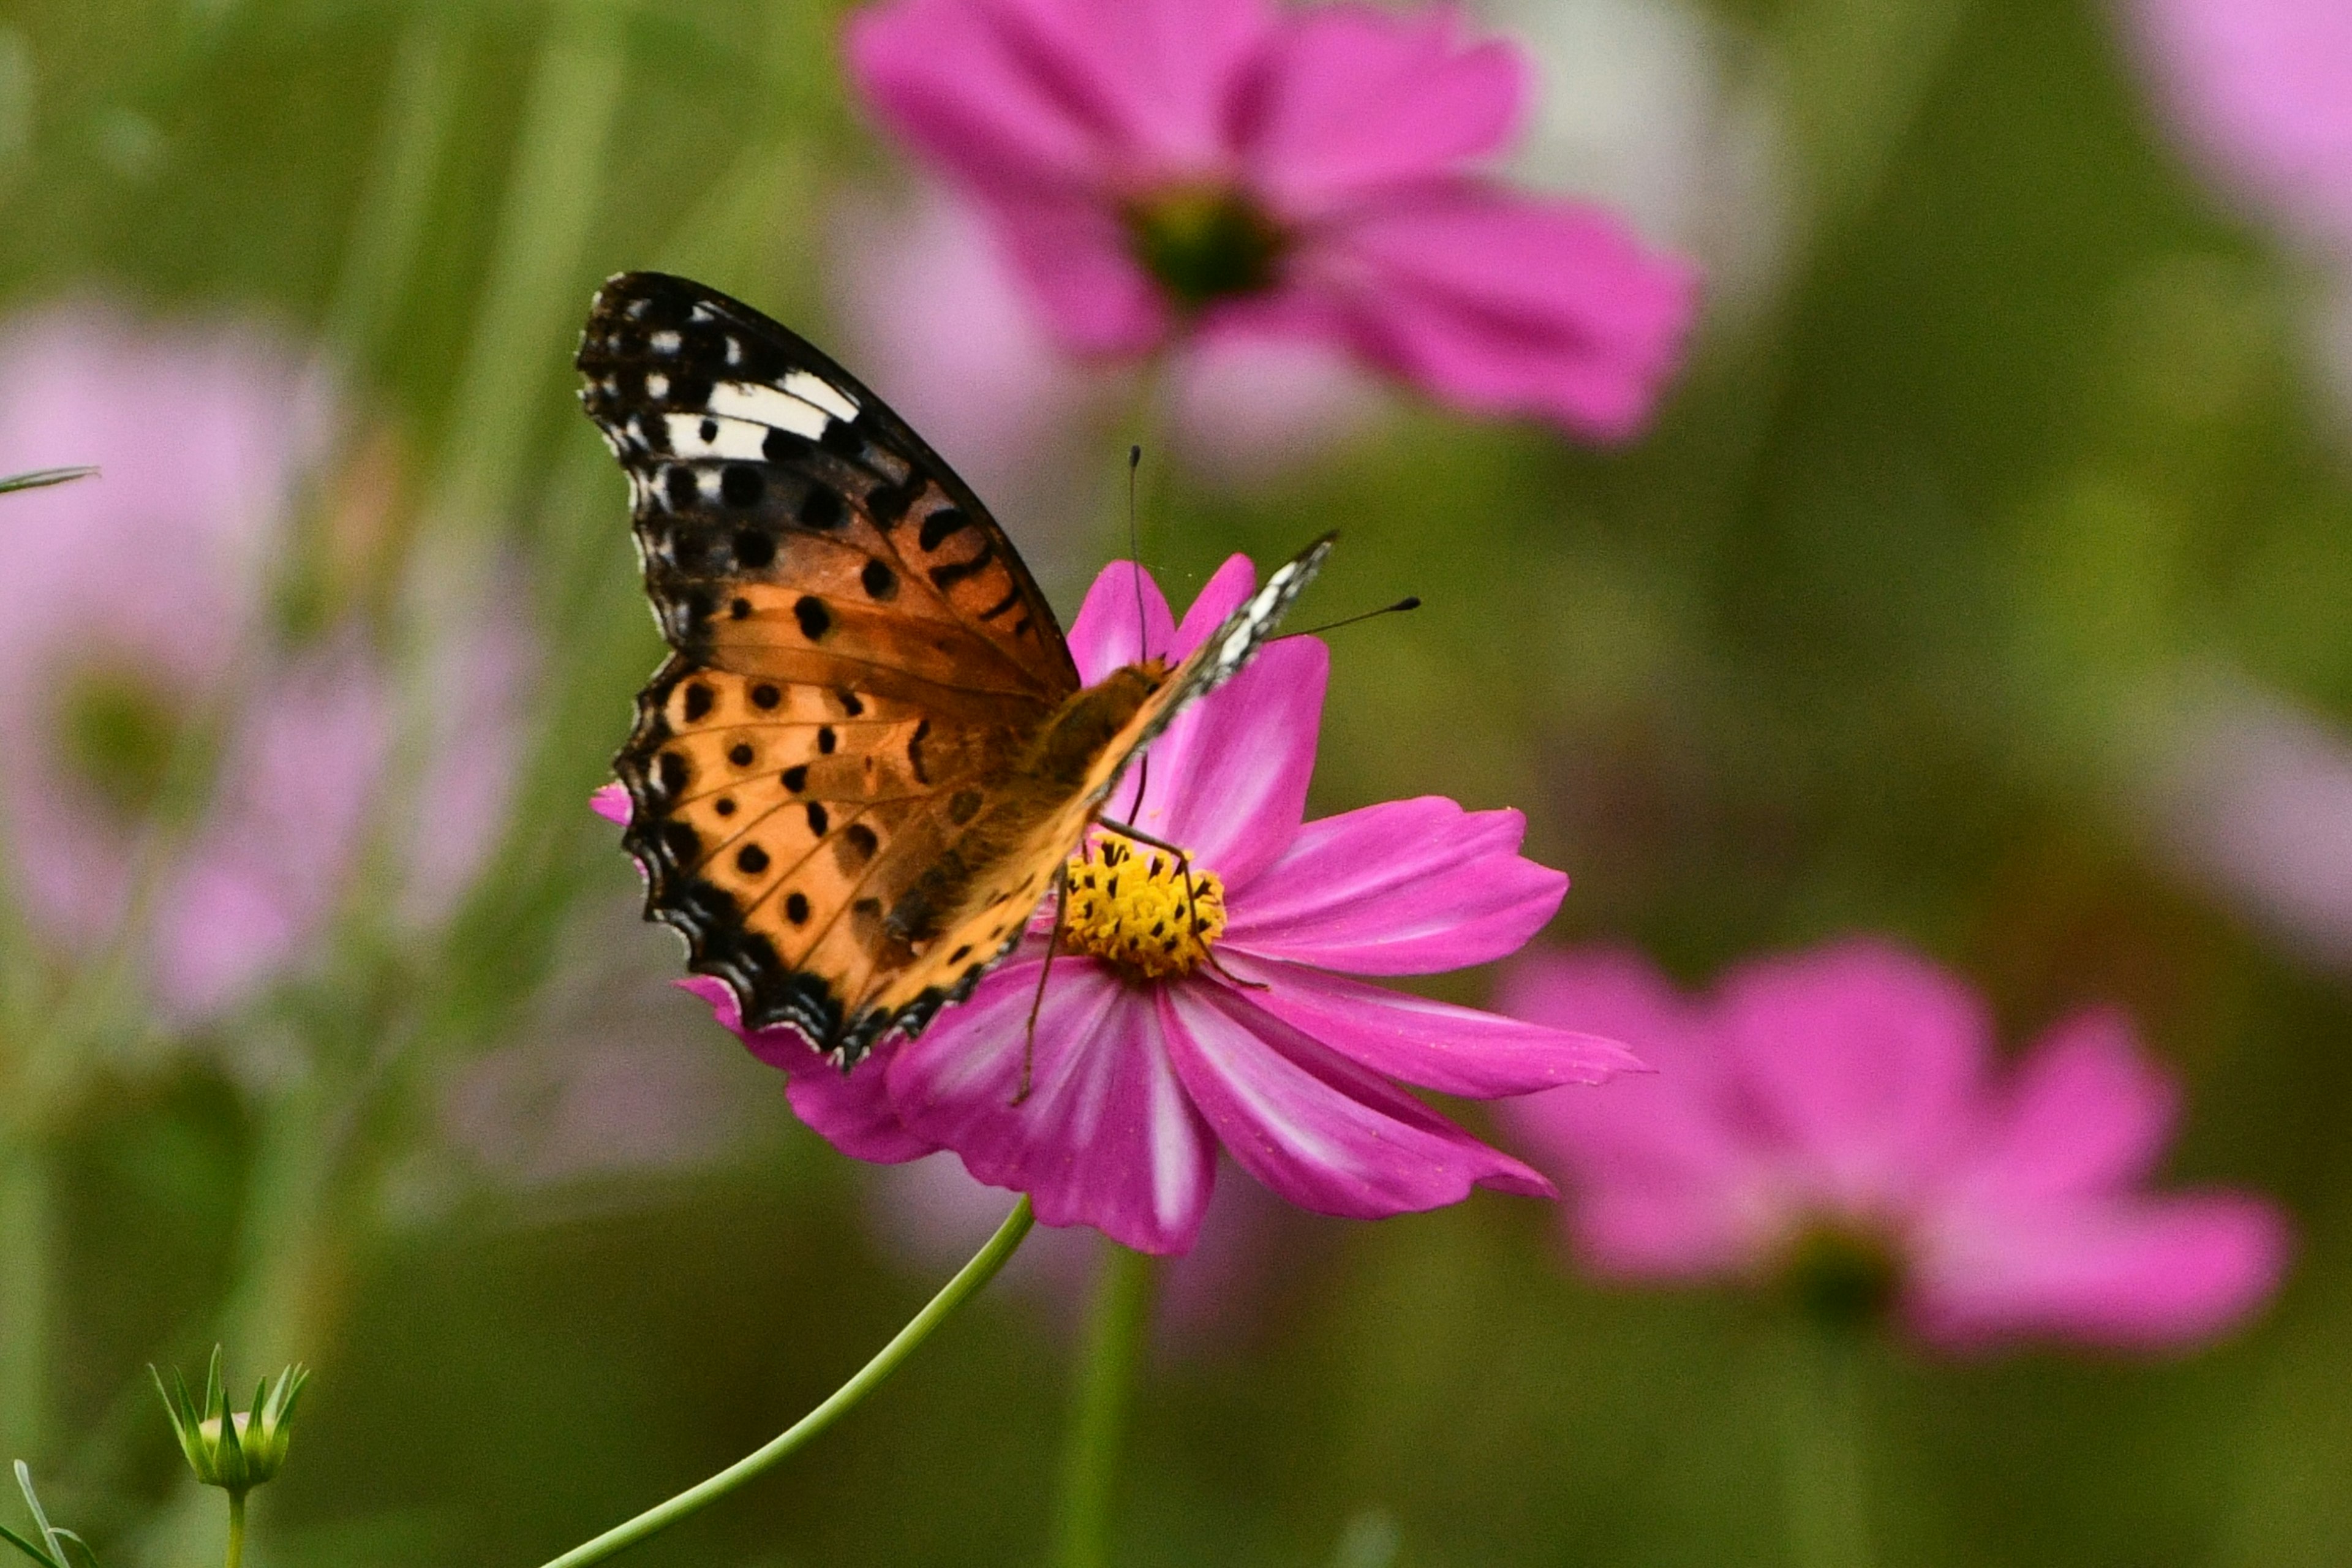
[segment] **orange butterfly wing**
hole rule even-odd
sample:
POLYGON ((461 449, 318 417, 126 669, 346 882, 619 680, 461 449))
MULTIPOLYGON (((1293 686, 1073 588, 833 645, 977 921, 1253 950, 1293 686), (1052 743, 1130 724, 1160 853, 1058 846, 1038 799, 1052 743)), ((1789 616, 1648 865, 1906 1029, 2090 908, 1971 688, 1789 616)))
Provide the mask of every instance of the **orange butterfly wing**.
POLYGON ((1272 619, 1315 567, 1321 546, 1293 564, 1176 673, 1139 666, 1084 691, 1057 622, 1004 534, 968 487, 873 394, 798 336, 750 308, 688 280, 640 272, 610 279, 593 305, 579 356, 583 404, 628 475, 647 591, 673 654, 639 697, 637 723, 614 764, 634 805, 625 845, 646 872, 648 915, 682 931, 692 969, 727 982, 750 1028, 793 1026, 846 1066, 891 1029, 914 1033, 1013 943, 1125 764, 1181 704, 1237 669, 1272 619))

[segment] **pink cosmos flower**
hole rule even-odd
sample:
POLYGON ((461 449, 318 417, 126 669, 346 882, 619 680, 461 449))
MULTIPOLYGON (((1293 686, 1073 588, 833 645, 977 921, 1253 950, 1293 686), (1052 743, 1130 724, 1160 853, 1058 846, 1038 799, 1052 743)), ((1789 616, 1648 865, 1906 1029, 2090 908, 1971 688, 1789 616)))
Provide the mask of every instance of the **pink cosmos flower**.
POLYGON ((2344 257, 2352 255, 2352 11, 2335 0, 2130 0, 2127 15, 2161 100, 2192 152, 2223 184, 2256 203, 2271 219, 2344 257))
MULTIPOLYGON (((1135 366, 1077 363, 1061 348, 978 214, 946 192, 928 186, 903 203, 861 195, 836 212, 831 268, 836 312, 866 379, 911 421, 981 492, 1046 533, 1044 569, 1052 576, 1052 544, 1082 540, 1097 525, 1118 470, 1107 459, 1119 419, 1132 416, 1138 390, 1135 366)), ((1371 426, 1391 403, 1385 389, 1337 350, 1321 343, 1223 335, 1186 343, 1168 364, 1161 413, 1171 448, 1202 480, 1259 480, 1322 454, 1371 426)))
POLYGON ((1354 4, 1282 11, 1266 0, 891 0, 852 17, 846 39, 856 85, 887 126, 978 202, 1060 339, 1077 353, 1141 356, 1182 335, 1277 338, 1332 345, 1474 413, 1538 415, 1587 437, 1621 439, 1638 431, 1678 359, 1696 290, 1688 268, 1647 250, 1615 220, 1588 206, 1510 192, 1481 172, 1510 142, 1526 108, 1528 70, 1507 43, 1467 39, 1454 11, 1401 14, 1354 4))
MULTIPOLYGON (((1523 1163, 1481 1143, 1397 1085, 1486 1099, 1600 1080, 1639 1064, 1613 1041, 1429 1001, 1348 977, 1428 973, 1487 962, 1517 950, 1559 906, 1567 878, 1518 857, 1524 820, 1514 811, 1470 812, 1437 796, 1395 802, 1303 823, 1328 658, 1317 638, 1276 641, 1234 680, 1181 716, 1151 750, 1148 799, 1138 805, 1133 774, 1105 815, 1188 849, 1205 935, 1140 969, 1134 942, 1185 898, 1172 865, 1144 851, 1129 863, 1124 895, 1082 886, 1127 844, 1101 831, 1073 868, 1080 886, 1044 999, 1024 1099, 1026 1021, 1053 921, 1043 914, 1022 949, 919 1039, 884 1043, 845 1076, 788 1028, 744 1036, 753 1053, 786 1072, 793 1109, 846 1154, 892 1163, 951 1148, 980 1182, 1030 1194, 1043 1224, 1088 1224, 1138 1250, 1182 1253, 1192 1246, 1212 1188, 1217 1150, 1288 1202, 1316 1212, 1365 1218, 1453 1204, 1475 1185, 1549 1196, 1550 1184, 1523 1163)), ((1155 585, 1122 562, 1097 577, 1069 638, 1080 672, 1092 680, 1149 651, 1180 658, 1249 595, 1255 573, 1240 555, 1227 561, 1177 626, 1155 585)), ((738 1028, 734 998, 717 980, 685 981, 738 1028)), ((604 795, 598 809, 625 817, 627 802, 604 795)))
POLYGON ((2256 1310, 2276 1289, 2289 1247, 2286 1223, 2269 1203, 2232 1193, 2151 1194, 2144 1189, 2177 1115, 2177 1092, 2117 1013, 2094 1010, 2056 1026, 2011 1073, 1996 1074, 1991 1026, 1980 999, 1953 976, 1907 953, 1858 940, 1738 969, 1706 999, 1685 998, 1639 956, 1606 951, 1523 959, 1506 985, 1509 1011, 1532 1019, 1569 1019, 1619 1033, 1659 1071, 1600 1096, 1541 1095, 1505 1108, 1507 1124, 1573 1187, 1567 1233, 1592 1268, 1621 1279, 1777 1279, 1814 1308, 1843 1317, 1891 1306, 1925 1339, 1955 1348, 2036 1334, 2147 1349, 2210 1337, 2256 1310))

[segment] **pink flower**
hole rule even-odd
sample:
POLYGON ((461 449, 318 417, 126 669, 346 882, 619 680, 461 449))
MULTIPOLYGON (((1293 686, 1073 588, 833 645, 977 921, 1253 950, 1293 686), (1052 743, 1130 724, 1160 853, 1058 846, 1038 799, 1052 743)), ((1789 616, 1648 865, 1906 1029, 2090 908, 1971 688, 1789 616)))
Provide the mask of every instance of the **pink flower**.
POLYGON ((1587 436, 1619 439, 1638 431, 1679 357, 1696 288, 1686 267, 1645 250, 1619 223, 1590 207, 1509 192, 1480 172, 1512 140, 1527 99, 1527 67, 1507 43, 1467 40, 1450 9, 1407 16, 1352 4, 1283 12, 1265 0, 892 0, 853 17, 846 43, 859 89, 891 129, 971 195, 991 216, 1006 252, 1065 343, 1089 355, 1140 356, 1183 334, 1279 338, 1334 345, 1457 406, 1485 414, 1535 414, 1587 436))
MULTIPOLYGON (((845 203, 836 215, 831 269, 837 316, 865 379, 887 399, 1000 510, 1029 521, 1032 563, 1054 576, 1053 545, 1075 550, 1111 504, 1115 470, 1104 461, 1119 419, 1132 417, 1139 391, 1135 366, 1076 363, 1060 346, 977 213, 945 192, 928 186, 902 204, 863 195, 845 203), (1034 545, 1042 523, 1047 553, 1041 562, 1034 545)), ((1383 388, 1337 350, 1321 343, 1223 335, 1184 345, 1169 364, 1160 409, 1171 447, 1202 480, 1256 480, 1318 456, 1371 426, 1389 403, 1383 388)))
MULTIPOLYGON (((1133 943, 1186 899, 1171 863, 1138 848, 1113 893, 1107 869, 1127 842, 1099 832, 1076 871, 1104 873, 1097 889, 1078 889, 1029 1054, 1025 1025, 1052 921, 1041 916, 1024 947, 919 1039, 887 1041, 844 1075, 788 1028, 745 1036, 751 1051, 787 1073, 790 1100, 803 1119, 851 1156, 892 1163, 951 1148, 980 1182, 1030 1194, 1045 1225, 1089 1224, 1128 1246, 1163 1254, 1191 1247, 1211 1192, 1217 1149, 1291 1204, 1321 1213, 1365 1218, 1456 1203, 1475 1185, 1548 1196, 1546 1179, 1440 1117, 1398 1083, 1483 1099, 1600 1080, 1638 1064, 1613 1042, 1394 993, 1347 976, 1423 973, 1487 962, 1517 950, 1558 907, 1567 879, 1517 855, 1524 823, 1514 811, 1473 812, 1429 796, 1302 823, 1328 665, 1324 645, 1300 637, 1275 643, 1234 681, 1180 717, 1151 750, 1148 801, 1138 809, 1133 773, 1106 816, 1188 849, 1205 937, 1142 968, 1133 943)), ((1091 679, 1139 658, 1139 617, 1152 654, 1181 658, 1248 595, 1255 574, 1239 555, 1217 573, 1178 627, 1155 586, 1121 563, 1100 574, 1074 627, 1070 647, 1091 679)), ((734 998, 716 980, 685 981, 736 1028, 734 998)))
POLYGON ((2119 1014, 2093 1010, 2055 1026, 2012 1073, 1995 1077, 1991 1026, 1980 1000, 1957 979, 1914 956, 1859 940, 1742 967, 1703 1001, 1684 997, 1640 957, 1609 951, 1522 960, 1506 988, 1513 1013, 1620 1033, 1659 1071, 1597 1096, 1542 1095, 1505 1109, 1508 1124, 1573 1186, 1567 1233, 1592 1268, 1622 1279, 1776 1279, 1814 1308, 1842 1317, 1891 1305, 1924 1338, 1951 1347, 2038 1334, 2147 1349, 2210 1337, 2258 1309, 2276 1289, 2289 1248, 2286 1223, 2269 1203, 2233 1193, 2150 1194, 2142 1187, 2168 1139, 2178 1096, 2119 1014))
POLYGON ((286 501, 321 443, 326 410, 304 390, 299 363, 260 335, 226 328, 142 329, 104 310, 67 307, 16 320, 0 341, 0 469, 95 463, 99 478, 4 499, 0 535, 10 566, 0 590, 0 727, 11 739, 0 762, 0 805, 17 894, 35 928, 59 947, 82 949, 107 939, 125 916, 155 794, 174 748, 207 725, 218 729, 220 794, 157 879, 147 943, 159 1002, 184 1022, 217 1014, 287 963, 324 918, 352 857, 389 737, 388 692, 359 649, 332 646, 266 668, 249 661, 264 642, 268 564, 282 549, 286 501), (268 691, 268 700, 236 704, 238 688, 268 691))
MULTIPOLYGON (((0 837, 7 885, 37 933, 63 955, 84 955, 118 936, 147 878, 138 946, 154 1001, 172 1023, 198 1026, 224 1015, 296 967, 342 904, 365 848, 385 818, 381 792, 395 744, 393 683, 374 648, 351 627, 290 647, 269 615, 273 569, 295 552, 288 535, 295 491, 316 475, 334 411, 294 353, 250 328, 141 325, 110 310, 83 305, 23 315, 0 331, 0 471, 94 463, 99 477, 0 499, 0 837), (159 795, 176 757, 207 756, 186 821, 158 825, 159 795)), ((445 910, 454 887, 489 844, 505 794, 484 772, 512 773, 499 728, 475 700, 487 685, 504 691, 488 638, 448 658, 442 684, 476 731, 426 736, 418 759, 432 790, 431 826, 432 845, 401 860, 404 900, 445 910)))
POLYGON ((2273 220, 2342 254, 2352 251, 2352 11, 2336 0, 2132 0, 2128 13, 2160 98, 2192 151, 2222 183, 2257 203, 2273 220))

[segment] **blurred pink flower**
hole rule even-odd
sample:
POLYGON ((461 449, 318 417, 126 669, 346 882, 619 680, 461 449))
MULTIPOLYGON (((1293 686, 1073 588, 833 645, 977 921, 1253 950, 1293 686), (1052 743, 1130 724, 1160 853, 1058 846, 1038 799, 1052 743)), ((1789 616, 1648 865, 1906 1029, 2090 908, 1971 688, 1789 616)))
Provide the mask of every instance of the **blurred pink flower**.
POLYGON ((2290 1247, 2286 1222, 2268 1202, 2228 1192, 2154 1194, 2143 1187, 2169 1137, 2178 1095, 2119 1014, 2093 1010, 2055 1026, 2004 1081, 1995 1081, 1991 1025, 1979 998, 1953 976, 1902 952, 1859 940, 1738 969, 1705 1001, 1685 997, 1639 956, 1607 951, 1522 959, 1507 984, 1507 1006, 1520 1016, 1612 1030, 1659 1070, 1600 1095, 1540 1095, 1505 1108, 1506 1122, 1573 1187, 1567 1232, 1592 1268, 1623 1279, 1775 1279, 1817 1308, 1845 1313, 1890 1305, 1925 1339, 1955 1348, 2037 1333, 2148 1349, 2210 1337, 2257 1310, 2275 1290, 2290 1247))
POLYGON ((853 77, 877 114, 988 212, 1006 253, 1065 344, 1088 355, 1141 356, 1183 335, 1276 338, 1332 345, 1474 413, 1538 415, 1591 437, 1621 438, 1638 431, 1679 358, 1696 290, 1688 268, 1647 250, 1617 221, 1585 205, 1510 192, 1479 172, 1508 142, 1523 113, 1528 71, 1508 44, 1465 39, 1455 12, 1393 13, 1349 4, 1286 12, 1257 0, 891 0, 852 17, 846 41, 853 77))
POLYGON ((2149 750, 2151 763, 2132 770, 2132 787, 2167 855, 2303 955, 2336 969, 2352 969, 2352 733, 2283 694, 2242 679, 2202 675, 2184 681, 2150 707, 2168 717, 2161 745, 2149 750))
POLYGON ((2164 106, 2192 152, 2221 184, 2258 204, 2271 220, 2343 256, 2352 251, 2352 10, 2336 0, 2128 0, 2127 17, 2164 106))
MULTIPOLYGON (((1366 1218, 1456 1203, 1475 1185, 1549 1196, 1548 1181, 1437 1115, 1392 1080, 1481 1099, 1601 1080, 1638 1063, 1612 1041, 1429 1001, 1345 977, 1428 973, 1490 961, 1517 950, 1558 907, 1567 878, 1517 857, 1524 822, 1515 811, 1467 813, 1447 799, 1423 796, 1302 824, 1328 666, 1324 644, 1300 637, 1274 643, 1234 681, 1181 715, 1152 748, 1150 802, 1138 805, 1133 774, 1106 815, 1188 848, 1200 899, 1222 913, 1199 950, 1155 978, 1113 952, 1142 896, 1182 900, 1172 868, 1133 863, 1126 904, 1073 921, 1045 993, 1031 1062, 1024 1030, 1052 918, 1042 914, 1024 947, 919 1039, 885 1042, 844 1075, 788 1028, 745 1036, 752 1052, 784 1072, 800 1117, 852 1156, 891 1163, 952 1148, 979 1181, 1030 1194, 1045 1225, 1088 1224, 1139 1250, 1185 1252, 1200 1229, 1219 1147, 1276 1194, 1314 1212, 1366 1218)), ((1150 651, 1180 658, 1249 595, 1255 573, 1236 555, 1210 581, 1179 627, 1155 585, 1123 562, 1105 569, 1087 597, 1069 640, 1081 673, 1093 679, 1150 651)), ((733 996, 715 979, 684 981, 737 1029, 733 996)), ((625 816, 626 803, 600 795, 598 810, 625 816)))
MULTIPOLYGON (((36 932, 64 952, 86 952, 120 932, 143 868, 150 894, 138 940, 156 1004, 173 1023, 199 1024, 234 1007, 297 963, 339 906, 377 816, 395 730, 392 686, 374 650, 352 629, 289 649, 269 620, 270 573, 285 556, 295 489, 316 477, 334 409, 296 357, 252 328, 142 325, 107 309, 80 305, 21 316, 0 331, 0 470, 94 463, 100 477, 0 500, 0 827, 10 889, 36 932), (159 838, 158 794, 174 757, 208 757, 194 816, 159 838)), ((494 793, 469 784, 439 802, 444 836, 484 841, 462 821, 494 793)), ((494 661, 477 649, 448 689, 471 692, 494 661)), ((427 775, 450 783, 436 744, 421 759, 427 775)), ((419 873, 445 883, 455 872, 436 862, 419 873)))
MULTIPOLYGON (((846 202, 835 216, 832 274, 837 314, 866 379, 898 407, 1000 511, 1074 547, 1099 522, 1113 479, 1116 425, 1138 395, 1134 367, 1077 363, 1061 349, 979 215, 947 193, 928 185, 904 204, 865 195, 846 202)), ((1371 424, 1387 401, 1381 388, 1338 351, 1318 343, 1226 336, 1183 345, 1169 366, 1164 424, 1173 449, 1209 480, 1257 479, 1320 454, 1371 424)))

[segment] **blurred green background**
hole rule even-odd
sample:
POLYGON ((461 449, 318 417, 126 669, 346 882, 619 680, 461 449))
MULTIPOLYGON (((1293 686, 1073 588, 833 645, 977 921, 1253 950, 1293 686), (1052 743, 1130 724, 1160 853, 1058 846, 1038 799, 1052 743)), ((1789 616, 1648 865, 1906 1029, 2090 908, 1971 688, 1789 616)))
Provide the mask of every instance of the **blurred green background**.
MULTIPOLYGON (((1529 852, 1576 879, 1553 936, 1636 940, 1694 984, 1743 954, 1869 929, 1917 943, 1988 987, 2013 1039, 2091 998, 2126 1003, 2189 1089, 2178 1176, 2260 1187, 2291 1206, 2303 1239, 2288 1290, 2252 1330, 2194 1357, 2145 1363, 2041 1352, 1950 1364, 1890 1346, 1867 1368, 1874 1521, 1887 1563, 2284 1564, 2352 1559, 2351 1016, 2331 934, 2295 926, 2198 849, 2197 792, 2172 773, 2240 704, 2352 721, 2352 411, 2327 392, 2305 271, 2196 181, 2158 124, 2113 12, 2085 0, 1534 0, 1481 14, 1536 45, 1567 109, 1535 174, 1597 191, 1710 269, 1711 312, 1652 435, 1616 452, 1394 402, 1352 436, 1240 479, 1180 453, 1147 470, 1144 552, 1180 599, 1232 549, 1270 558, 1337 524, 1329 614, 1418 592, 1424 611, 1339 634, 1315 807, 1432 792, 1528 812, 1529 852)), ((585 807, 659 647, 636 587, 623 484, 571 399, 570 350, 595 281, 625 267, 688 270, 842 349, 840 205, 904 179, 844 94, 829 5, 717 0, 338 4, 331 0, 14 0, 0 18, 0 308, 103 299, 152 321, 256 321, 334 366, 383 500, 362 545, 311 544, 279 590, 292 621, 358 621, 398 658, 443 612, 518 614, 538 647, 509 819, 456 914, 425 932, 370 919, 362 885, 321 957, 235 1016, 173 1038, 42 961, 16 963, 1 1055, 6 1438, 109 1563, 186 1563, 216 1550, 143 1375, 226 1340, 240 1378, 299 1355, 317 1367, 288 1473, 256 1502, 262 1563, 533 1563, 738 1456, 835 1386, 946 1276, 957 1248, 906 1243, 908 1196, 796 1128, 774 1079, 675 992, 671 939, 637 922, 634 872, 585 807)), ((1121 1498, 1120 1559, 1138 1564, 1714 1564, 1783 1558, 1779 1331, 1737 1297, 1598 1289, 1564 1264, 1546 1205, 1484 1194, 1457 1210, 1364 1226, 1276 1218, 1207 1323, 1170 1326, 1143 1387, 1121 1498)), ((998 1286, 844 1427, 752 1490, 642 1551, 644 1563, 1005 1563, 1043 1554, 1074 1341, 1066 1280, 1083 1258, 998 1286)), ((1001 508, 1066 614, 1125 536, 1111 431, 1080 443, 1093 501, 1051 524, 1001 508)))

